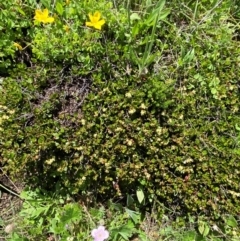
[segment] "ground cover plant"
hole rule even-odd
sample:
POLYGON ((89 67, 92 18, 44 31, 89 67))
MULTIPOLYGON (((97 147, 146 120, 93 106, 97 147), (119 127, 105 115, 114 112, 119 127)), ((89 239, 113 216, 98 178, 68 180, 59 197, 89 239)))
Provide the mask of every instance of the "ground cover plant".
POLYGON ((56 198, 56 193, 52 196, 47 195, 39 190, 35 189, 34 191, 26 190, 21 193, 21 196, 24 200, 21 210, 10 223, 1 222, 7 235, 7 240, 15 241, 30 240, 102 240, 108 239, 111 240, 188 240, 197 240, 201 241, 208 240, 212 240, 216 241, 223 240, 238 240, 237 230, 237 220, 232 216, 227 215, 223 217, 224 222, 220 226, 215 224, 211 226, 202 215, 196 218, 190 216, 187 222, 183 219, 173 223, 167 216, 162 217, 161 221, 156 219, 153 212, 147 213, 143 216, 137 207, 140 200, 135 200, 129 195, 124 206, 119 203, 114 203, 110 200, 104 206, 100 204, 95 203, 94 207, 87 202, 83 203, 77 202, 70 197, 60 197, 56 198))
POLYGON ((170 2, 150 0, 142 1, 59 1, 12 0, 0 4, 1 43, 0 68, 1 72, 0 93, 0 158, 2 170, 12 178, 24 180, 26 186, 33 188, 27 195, 23 192, 25 202, 21 212, 25 217, 22 227, 9 236, 10 240, 44 240, 48 239, 61 240, 96 239, 96 233, 101 232, 111 240, 150 239, 150 235, 146 236, 141 226, 145 221, 144 212, 155 213, 154 220, 160 222, 170 215, 171 221, 166 229, 157 223, 157 238, 177 240, 237 240, 240 208, 239 191, 239 135, 240 126, 239 103, 239 62, 240 58, 239 37, 239 5, 237 1, 182 1, 174 0, 170 2), (96 208, 101 202, 104 208, 101 218, 89 223, 94 216, 80 206, 75 203, 87 197, 94 197, 96 208), (104 216, 112 206, 103 204, 107 199, 122 203, 120 214, 115 210, 125 231, 119 231, 114 215, 104 216), (40 200, 36 205, 29 202, 28 195, 40 200), (64 212, 69 212, 72 216, 65 220, 64 212), (47 193, 55 193, 55 197, 46 197, 47 193), (72 226, 68 229, 63 229, 70 221, 72 226), (33 230, 26 231, 28 226, 36 226, 33 230), (133 207, 129 207, 130 196, 132 200, 133 207), (99 222, 105 216, 105 223, 99 222), (65 195, 70 197, 68 204, 65 195), (38 193, 39 188, 45 195, 38 193), (95 229, 92 238, 90 232, 95 229), (101 229, 105 225, 108 230, 101 229))

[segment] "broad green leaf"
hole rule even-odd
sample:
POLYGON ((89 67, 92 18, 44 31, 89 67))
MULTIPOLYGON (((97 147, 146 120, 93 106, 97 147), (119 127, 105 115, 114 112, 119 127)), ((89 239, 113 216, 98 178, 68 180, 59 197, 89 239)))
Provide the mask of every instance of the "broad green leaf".
POLYGON ((199 221, 198 227, 199 233, 204 237, 206 237, 209 233, 210 229, 207 223, 202 221, 200 223, 199 221))
POLYGON ((140 204, 143 202, 144 198, 144 193, 142 189, 138 189, 136 192, 137 198, 140 204))
POLYGON ((202 223, 198 225, 198 230, 200 234, 203 234, 204 230, 204 225, 202 223))
POLYGON ((233 216, 229 216, 226 220, 226 224, 229 226, 234 228, 238 226, 238 224, 236 220, 233 216))
POLYGON ((209 234, 210 229, 208 225, 206 225, 204 231, 202 235, 205 237, 209 234))
POLYGON ((68 204, 64 206, 64 212, 61 218, 61 223, 62 221, 65 225, 66 224, 70 222, 77 221, 81 220, 82 216, 81 210, 79 205, 77 204, 68 204))
POLYGON ((49 232, 52 233, 57 234, 61 234, 64 230, 65 227, 64 227, 63 223, 59 223, 56 218, 50 220, 49 228, 49 232))
POLYGON ((211 92, 213 95, 217 94, 218 91, 214 88, 211 88, 211 92))
POLYGON ((129 240, 129 239, 132 235, 134 230, 134 226, 131 222, 127 222, 129 223, 125 225, 120 228, 119 233, 125 240, 129 240))
POLYGON ((131 195, 127 194, 127 207, 129 207, 133 205, 134 204, 134 200, 131 195))
POLYGON ((125 225, 123 225, 119 227, 111 229, 110 232, 113 236, 114 237, 113 240, 119 240, 119 237, 117 236, 121 236, 124 240, 129 240, 129 239, 132 235, 135 229, 134 230, 134 226, 132 222, 131 221, 127 221, 129 222, 125 225))
POLYGON ((126 213, 130 216, 135 224, 139 223, 140 219, 140 213, 139 213, 135 211, 133 211, 129 209, 125 208, 126 213))
POLYGON ((57 12, 61 15, 62 15, 64 11, 63 6, 60 2, 57 2, 56 7, 57 12))
POLYGON ((140 20, 141 19, 139 15, 136 13, 132 13, 130 16, 130 20, 132 21, 136 20, 140 20))

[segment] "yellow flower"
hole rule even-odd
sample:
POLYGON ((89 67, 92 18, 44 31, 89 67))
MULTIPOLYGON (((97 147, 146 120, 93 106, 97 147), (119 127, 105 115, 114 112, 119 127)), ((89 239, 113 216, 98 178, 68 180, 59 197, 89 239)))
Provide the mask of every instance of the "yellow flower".
POLYGON ((100 20, 101 16, 101 13, 98 11, 97 11, 93 14, 95 15, 89 14, 89 16, 90 22, 86 22, 86 26, 93 27, 97 29, 101 30, 102 24, 103 26, 105 24, 105 20, 100 20))
POLYGON ((64 25, 63 27, 66 32, 69 32, 70 29, 68 25, 64 25))
POLYGON ((22 46, 19 44, 15 42, 14 43, 13 45, 19 49, 20 51, 23 50, 22 46))
POLYGON ((51 23, 55 20, 53 19, 55 18, 47 16, 49 15, 49 13, 48 9, 44 9, 43 11, 38 9, 36 11, 35 9, 35 14, 34 19, 38 22, 47 23, 51 23))
POLYGON ((67 6, 70 2, 70 0, 66 0, 66 4, 67 6))

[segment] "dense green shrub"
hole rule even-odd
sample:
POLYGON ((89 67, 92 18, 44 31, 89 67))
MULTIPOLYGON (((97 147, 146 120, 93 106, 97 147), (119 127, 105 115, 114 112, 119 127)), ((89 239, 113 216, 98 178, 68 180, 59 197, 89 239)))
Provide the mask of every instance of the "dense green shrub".
MULTIPOLYGON (((123 25, 119 24, 113 14, 109 14, 109 26, 119 26, 115 33, 110 27, 102 32, 81 28, 80 24, 87 19, 82 16, 71 26, 74 30, 60 39, 63 29, 59 18, 54 26, 36 26, 32 38, 32 68, 20 64, 1 82, 0 134, 1 160, 5 169, 13 175, 25 177, 26 182, 50 188, 56 186, 73 194, 87 191, 113 197, 117 195, 134 194, 139 187, 149 196, 153 195, 167 206, 175 207, 179 213, 200 211, 214 218, 227 211, 233 214, 239 213, 239 147, 238 134, 234 128, 240 124, 239 107, 239 43, 234 38, 236 27, 227 20, 228 14, 224 7, 216 19, 213 14, 205 20, 191 23, 181 26, 181 30, 175 25, 173 15, 169 16, 169 23, 156 23, 156 40, 148 53, 154 52, 154 62, 141 66, 144 71, 140 71, 130 52, 129 41, 134 51, 144 51, 146 43, 140 31, 134 42, 122 33, 128 28, 134 28, 135 19, 127 27, 127 15, 122 9, 120 15, 123 25), (43 44, 49 38, 51 43, 43 44), (81 37, 77 36, 77 31, 81 33, 81 37)), ((81 5, 85 10, 90 8, 81 5)), ((149 32, 154 27, 150 25, 149 32)), ((103 8, 103 1, 99 6, 103 8)))
POLYGON ((0 69, 1 75, 7 75, 8 69, 15 65, 19 58, 15 58, 21 56, 23 61, 27 62, 27 55, 21 54, 20 53, 16 54, 18 48, 13 43, 19 44, 20 48, 25 48, 29 40, 29 35, 31 31, 28 32, 32 24, 30 20, 31 18, 31 11, 30 6, 17 3, 15 0, 10 0, 8 1, 1 2, 0 7, 1 8, 0 15, 0 29, 1 33, 0 54, 0 69))

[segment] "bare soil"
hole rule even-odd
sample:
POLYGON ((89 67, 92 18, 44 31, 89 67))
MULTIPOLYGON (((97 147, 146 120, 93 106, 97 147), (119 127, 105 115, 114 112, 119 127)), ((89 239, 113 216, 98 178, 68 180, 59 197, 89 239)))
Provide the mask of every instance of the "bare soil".
MULTIPOLYGON (((13 222, 17 212, 18 212, 21 207, 22 204, 22 200, 16 195, 13 193, 19 194, 23 188, 23 183, 20 182, 18 183, 13 182, 7 175, 3 173, 2 169, 0 167, 0 233, 3 233, 4 229, 5 226, 13 222)), ((0 234, 0 241, 3 240, 0 234)))

